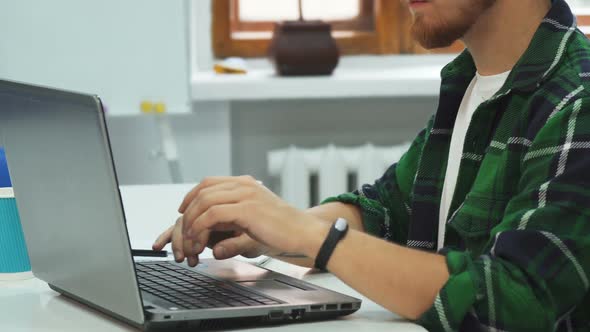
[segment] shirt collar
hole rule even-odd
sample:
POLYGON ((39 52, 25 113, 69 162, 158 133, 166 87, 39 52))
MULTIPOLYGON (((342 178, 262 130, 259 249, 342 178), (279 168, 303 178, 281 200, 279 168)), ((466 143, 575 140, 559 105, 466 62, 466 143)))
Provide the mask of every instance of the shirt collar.
MULTIPOLYGON (((552 0, 552 6, 534 35, 530 45, 513 69, 502 88, 495 96, 505 95, 512 90, 531 91, 537 88, 543 80, 550 76, 562 60, 572 35, 576 32, 576 18, 564 0, 552 0)), ((466 87, 476 73, 474 61, 469 51, 465 50, 454 60, 442 69, 441 74, 443 84, 462 84, 466 87)))

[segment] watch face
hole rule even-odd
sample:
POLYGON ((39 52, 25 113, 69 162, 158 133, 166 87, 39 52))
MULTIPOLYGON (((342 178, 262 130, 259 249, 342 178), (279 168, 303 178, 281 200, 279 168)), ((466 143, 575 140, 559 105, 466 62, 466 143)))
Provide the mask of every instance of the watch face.
POLYGON ((347 226, 347 221, 345 219, 341 218, 339 218, 336 222, 334 226, 338 231, 342 231, 346 230, 347 226))

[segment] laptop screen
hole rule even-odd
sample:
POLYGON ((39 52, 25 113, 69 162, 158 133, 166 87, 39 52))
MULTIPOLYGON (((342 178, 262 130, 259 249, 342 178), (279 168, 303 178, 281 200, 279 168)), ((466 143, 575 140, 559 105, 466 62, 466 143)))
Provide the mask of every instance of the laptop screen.
POLYGON ((142 324, 144 320, 143 309, 136 279, 122 207, 105 124, 100 102, 96 97, 4 81, 0 81, 0 146, 4 146, 33 271, 36 277, 49 283, 52 287, 137 324, 142 324))

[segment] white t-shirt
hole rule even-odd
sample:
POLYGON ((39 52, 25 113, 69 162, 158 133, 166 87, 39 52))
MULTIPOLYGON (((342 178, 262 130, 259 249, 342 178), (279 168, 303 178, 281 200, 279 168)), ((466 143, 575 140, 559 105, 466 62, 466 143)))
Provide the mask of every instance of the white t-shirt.
POLYGON ((510 71, 499 74, 490 76, 482 76, 477 73, 465 93, 456 118, 451 141, 447 166, 440 207, 439 227, 438 236, 438 249, 440 250, 444 245, 444 239, 449 210, 455 189, 461 160, 462 156, 465 137, 474 112, 480 104, 489 99, 502 87, 509 75, 510 71))

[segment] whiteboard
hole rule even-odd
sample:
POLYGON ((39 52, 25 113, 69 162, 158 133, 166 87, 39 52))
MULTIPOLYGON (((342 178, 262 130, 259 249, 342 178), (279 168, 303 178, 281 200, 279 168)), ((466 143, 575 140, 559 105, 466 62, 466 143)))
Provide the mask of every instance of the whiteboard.
POLYGON ((127 115, 140 114, 140 101, 165 102, 170 113, 186 113, 190 111, 189 4, 186 0, 0 0, 0 78, 89 93, 98 94, 106 106, 109 115, 127 115))

